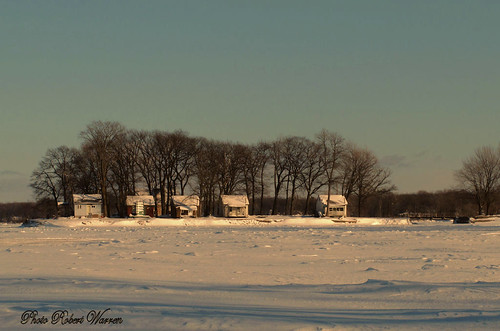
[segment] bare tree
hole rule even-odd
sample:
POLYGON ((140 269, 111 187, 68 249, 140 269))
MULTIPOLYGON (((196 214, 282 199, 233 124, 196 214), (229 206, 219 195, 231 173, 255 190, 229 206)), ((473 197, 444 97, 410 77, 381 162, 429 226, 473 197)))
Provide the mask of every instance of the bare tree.
POLYGON ((112 160, 111 156, 115 144, 122 140, 121 137, 125 134, 125 129, 119 122, 109 122, 95 121, 88 125, 86 129, 80 133, 80 136, 84 142, 83 148, 96 165, 98 172, 100 187, 100 193, 102 194, 103 206, 103 213, 105 217, 109 217, 109 201, 107 189, 108 187, 108 174, 112 160))
POLYGON ((112 160, 110 165, 109 186, 112 190, 115 198, 116 210, 120 216, 124 217, 127 213, 126 202, 127 195, 135 195, 136 191, 137 173, 137 160, 139 152, 136 144, 132 143, 132 132, 126 132, 125 134, 117 138, 121 140, 112 146, 112 160))
POLYGON ((391 173, 389 169, 383 168, 380 166, 377 158, 371 151, 357 147, 354 145, 350 145, 347 150, 347 153, 342 166, 343 177, 343 188, 342 186, 343 195, 348 199, 352 194, 356 198, 357 206, 357 215, 361 216, 362 207, 366 199, 374 195, 387 193, 395 190, 395 186, 391 185, 390 180, 391 173))
POLYGON ((465 190, 473 194, 477 205, 479 216, 484 213, 489 214, 491 207, 495 200, 496 196, 500 189, 500 147, 496 150, 486 145, 475 150, 474 154, 463 162, 462 168, 455 173, 455 176, 465 190))
POLYGON ((160 201, 162 214, 167 215, 167 203, 171 190, 171 180, 173 176, 172 157, 172 152, 174 148, 174 142, 170 133, 161 131, 157 131, 153 133, 154 145, 154 153, 153 158, 158 180, 158 187, 160 195, 160 201))
POLYGON ((250 203, 249 208, 249 214, 255 214, 255 200, 257 180, 259 169, 255 156, 254 152, 255 150, 253 146, 242 145, 242 151, 241 149, 242 157, 241 156, 242 164, 242 169, 243 173, 244 183, 246 194, 249 199, 250 203))
POLYGON ((254 154, 256 159, 259 166, 259 175, 260 195, 260 199, 259 214, 263 215, 263 208, 265 189, 266 185, 265 184, 265 173, 268 163, 270 159, 270 153, 271 147, 269 143, 261 142, 257 144, 254 150, 254 154))
POLYGON ((260 212, 262 215, 262 205, 264 197, 265 183, 264 176, 265 168, 269 158, 268 148, 269 149, 268 144, 260 142, 259 144, 250 146, 244 146, 242 158, 246 192, 250 202, 250 214, 256 214, 256 196, 259 190, 260 194, 260 212))
POLYGON ((99 180, 96 166, 92 160, 92 159, 86 156, 84 151, 81 149, 78 150, 72 167, 73 171, 73 189, 74 193, 94 193, 99 191, 99 180))
POLYGON ((76 149, 65 146, 60 147, 48 150, 45 155, 39 163, 38 167, 32 173, 30 186, 33 188, 38 199, 49 198, 53 200, 55 209, 57 213, 56 218, 59 214, 59 202, 63 202, 63 204, 66 208, 70 205, 74 182, 73 167, 78 154, 76 149))
POLYGON ((133 148, 137 150, 136 164, 140 175, 146 185, 149 194, 153 196, 155 203, 155 214, 159 215, 157 198, 158 188, 158 178, 155 163, 157 156, 154 147, 155 145, 152 133, 144 131, 133 131, 131 134, 131 142, 134 146, 133 148))
POLYGON ((319 191, 326 183, 325 180, 325 172, 322 162, 321 164, 322 157, 321 159, 322 146, 316 142, 308 141, 305 151, 305 159, 304 168, 301 174, 301 178, 302 186, 306 194, 306 201, 304 209, 304 214, 308 214, 310 212, 309 208, 310 202, 312 195, 319 191))
POLYGON ((54 149, 49 149, 47 156, 51 161, 59 179, 61 190, 62 197, 62 201, 64 205, 68 205, 72 200, 72 195, 74 191, 74 172, 75 162, 79 154, 78 153, 77 149, 65 146, 61 146, 54 149))
POLYGON ((187 186, 194 171, 194 160, 197 150, 197 140, 186 135, 188 134, 181 131, 177 131, 173 134, 174 148, 172 152, 172 165, 174 170, 173 187, 173 194, 177 194, 177 185, 180 191, 180 195, 184 195, 187 186))
POLYGON ((328 197, 327 202, 327 211, 330 211, 330 200, 332 187, 339 179, 338 173, 340 168, 340 163, 345 151, 345 145, 344 138, 338 134, 324 129, 316 136, 317 142, 321 147, 320 160, 321 167, 322 166, 328 189, 327 193, 328 197))
MULTIPOLYGON (((181 131, 175 131, 177 132, 165 134, 164 137, 163 151, 161 153, 163 159, 164 173, 164 178, 166 181, 166 197, 167 201, 172 202, 172 196, 177 195, 178 188, 183 196, 184 195, 185 189, 193 172, 194 157, 196 153, 196 140, 187 136, 188 135, 181 131)), ((171 210, 175 207, 172 205, 171 210)))
POLYGON ((301 181, 306 164, 306 153, 308 142, 307 138, 299 137, 288 137, 283 140, 283 155, 285 160, 286 178, 287 185, 286 186, 286 197, 285 202, 287 214, 293 215, 294 211, 294 204, 297 191, 303 182, 301 181))
POLYGON ((219 192, 220 195, 227 194, 231 195, 240 189, 244 181, 243 171, 244 165, 243 161, 245 148, 242 144, 233 144, 225 142, 223 143, 217 142, 214 147, 215 147, 214 156, 217 161, 217 168, 219 192))
POLYGON ((272 210, 272 214, 275 215, 277 214, 277 208, 279 195, 283 184, 285 181, 287 176, 286 171, 286 160, 284 151, 284 139, 279 139, 270 144, 270 157, 272 165, 273 171, 273 178, 274 196, 272 210))
POLYGON ((216 190, 219 177, 217 172, 218 162, 214 156, 216 152, 216 147, 217 143, 203 138, 200 138, 197 145, 197 152, 195 157, 194 168, 197 184, 196 190, 200 197, 201 203, 203 210, 203 215, 207 216, 215 214, 216 206, 216 190))

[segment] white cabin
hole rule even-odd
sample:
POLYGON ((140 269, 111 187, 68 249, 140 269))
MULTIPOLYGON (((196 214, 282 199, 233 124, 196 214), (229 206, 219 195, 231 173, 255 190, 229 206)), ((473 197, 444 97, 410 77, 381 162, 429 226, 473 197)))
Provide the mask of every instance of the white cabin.
POLYGON ((102 211, 102 198, 101 194, 73 194, 74 214, 75 217, 99 218, 103 216, 102 211))
POLYGON ((221 195, 221 212, 223 217, 248 217, 248 211, 249 201, 246 195, 221 195))
POLYGON ((199 214, 199 206, 200 204, 198 195, 184 196, 180 195, 172 196, 172 202, 174 207, 175 213, 171 215, 176 218, 191 217, 197 217, 199 214))
POLYGON ((347 205, 348 203, 346 199, 343 195, 330 195, 330 202, 329 207, 328 204, 328 195, 319 195, 317 199, 316 206, 316 213, 321 216, 334 217, 347 217, 347 205), (329 208, 327 211, 327 205, 329 208))

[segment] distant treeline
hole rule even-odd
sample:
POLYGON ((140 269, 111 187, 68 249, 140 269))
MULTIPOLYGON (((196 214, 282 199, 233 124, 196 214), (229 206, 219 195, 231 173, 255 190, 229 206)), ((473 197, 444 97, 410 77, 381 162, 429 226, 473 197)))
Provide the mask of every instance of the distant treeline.
POLYGON ((0 222, 22 222, 28 219, 36 218, 40 218, 53 214, 54 210, 50 208, 44 214, 43 207, 33 202, 24 202, 22 203, 0 203, 0 222))
MULTIPOLYGON (((191 137, 186 132, 146 131, 129 130, 118 122, 97 122, 90 123, 80 134, 82 144, 79 149, 62 146, 49 149, 31 176, 31 185, 39 200, 51 200, 54 215, 72 213, 67 207, 63 213, 60 206, 71 206, 72 193, 98 193, 102 195, 104 215, 126 216, 126 196, 146 192, 154 197, 164 214, 168 213, 170 198, 174 195, 197 194, 200 198, 202 215, 216 215, 220 195, 245 194, 250 200, 249 214, 297 214, 312 215, 314 211, 313 198, 318 194, 343 194, 349 202, 348 212, 352 216, 392 216, 422 208, 461 214, 467 204, 462 198, 460 207, 449 200, 447 207, 441 206, 430 207, 437 201, 428 201, 428 207, 414 201, 425 200, 417 194, 418 199, 400 205, 399 199, 405 196, 394 194, 396 188, 390 181, 391 171, 381 165, 373 152, 347 141, 337 133, 323 130, 312 139, 297 136, 279 138, 273 141, 264 141, 254 144, 244 144, 211 140, 201 137, 191 137)), ((490 194, 486 211, 491 211, 490 206, 496 206, 490 194)), ((465 189, 469 195, 474 192, 465 189)))

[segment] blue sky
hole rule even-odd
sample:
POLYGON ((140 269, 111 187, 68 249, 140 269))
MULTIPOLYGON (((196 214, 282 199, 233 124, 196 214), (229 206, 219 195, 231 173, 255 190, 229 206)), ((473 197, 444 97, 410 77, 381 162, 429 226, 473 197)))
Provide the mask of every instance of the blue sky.
POLYGON ((31 190, 27 187, 29 176, 47 149, 62 145, 80 146, 79 133, 93 120, 119 121, 129 128, 172 131, 180 128, 195 136, 250 143, 291 135, 312 137, 323 128, 334 131, 357 144, 373 150, 383 163, 393 170, 393 182, 401 192, 431 191, 450 188, 454 185, 453 172, 475 148, 485 145, 497 146, 500 141, 500 37, 500 2, 492 0, 348 1, 51 1, 0 1, 0 153, 0 202, 33 200, 31 190))

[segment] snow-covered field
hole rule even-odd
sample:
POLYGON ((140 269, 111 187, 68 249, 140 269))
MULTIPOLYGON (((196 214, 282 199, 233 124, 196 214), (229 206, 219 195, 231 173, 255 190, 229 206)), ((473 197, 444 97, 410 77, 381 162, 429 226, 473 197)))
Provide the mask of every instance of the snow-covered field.
POLYGON ((0 329, 59 329, 212 330, 308 330, 395 329, 399 330, 426 329, 500 329, 500 218, 474 224, 456 225, 449 222, 422 222, 413 225, 402 219, 345 219, 357 223, 333 223, 330 219, 298 218, 229 220, 209 218, 185 220, 157 219, 130 220, 122 219, 88 220, 67 219, 47 221, 36 227, 23 227, 13 224, 0 224, 0 329))

